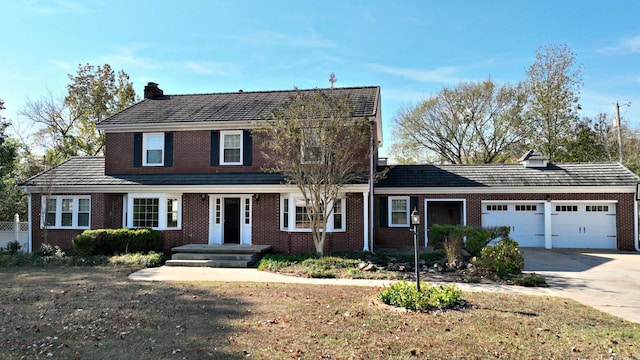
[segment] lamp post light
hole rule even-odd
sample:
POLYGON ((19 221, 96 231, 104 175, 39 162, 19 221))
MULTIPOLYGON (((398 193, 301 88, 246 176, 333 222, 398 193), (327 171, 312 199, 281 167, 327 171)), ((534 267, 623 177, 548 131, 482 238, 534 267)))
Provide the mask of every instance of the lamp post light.
POLYGON ((420 215, 415 207, 411 214, 411 223, 413 226, 414 239, 415 257, 415 268, 416 282, 416 286, 418 293, 420 290, 420 275, 419 258, 418 235, 418 231, 416 226, 420 224, 420 215))

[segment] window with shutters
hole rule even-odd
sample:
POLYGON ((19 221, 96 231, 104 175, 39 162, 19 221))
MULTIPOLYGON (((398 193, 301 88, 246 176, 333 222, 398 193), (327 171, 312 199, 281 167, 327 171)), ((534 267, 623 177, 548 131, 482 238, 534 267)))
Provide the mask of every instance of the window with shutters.
POLYGON ((243 151, 242 131, 224 131, 220 133, 220 165, 242 165, 243 151))
POLYGON ((142 160, 144 166, 164 166, 164 133, 144 133, 143 138, 142 160))
POLYGON ((409 212, 410 200, 408 196, 400 196, 402 197, 391 196, 388 203, 389 209, 389 221, 388 223, 390 227, 400 227, 409 225, 409 212))

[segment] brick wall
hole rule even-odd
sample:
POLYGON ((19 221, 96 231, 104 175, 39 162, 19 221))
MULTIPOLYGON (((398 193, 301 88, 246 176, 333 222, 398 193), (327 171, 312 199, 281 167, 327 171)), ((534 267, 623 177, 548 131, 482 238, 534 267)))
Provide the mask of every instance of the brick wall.
MULTIPOLYGON (((210 166, 211 132, 207 130, 201 131, 173 131, 173 166, 167 167, 142 166, 138 167, 133 167, 134 141, 134 133, 105 133, 105 171, 106 175, 121 174, 146 174, 169 173, 207 173, 230 172, 259 172, 273 167, 273 162, 268 161, 263 155, 267 150, 263 145, 265 141, 265 134, 253 133, 252 150, 252 166, 233 165, 210 166)), ((368 149, 361 149, 360 154, 362 161, 360 165, 363 171, 369 170, 368 149)))
MULTIPOLYGON (((253 243, 259 245, 271 245, 274 252, 281 253, 315 253, 315 246, 311 234, 302 232, 288 232, 280 231, 280 194, 260 194, 258 202, 254 198, 252 233, 253 243)), ((350 250, 361 251, 364 245, 363 199, 361 193, 348 193, 346 199, 346 232, 328 233, 324 245, 325 254, 333 251, 350 250)))
MULTIPOLYGON (((562 193, 560 194, 551 194, 553 201, 569 200, 604 200, 617 201, 617 234, 618 250, 634 250, 634 194, 626 193, 562 193)), ((466 199, 466 225, 480 227, 482 223, 482 200, 534 200, 545 201, 547 194, 532 194, 435 194, 409 195, 419 197, 419 206, 418 210, 421 215, 421 220, 424 219, 424 199, 466 199)), ((375 216, 374 242, 377 247, 398 247, 413 246, 413 233, 409 231, 409 227, 400 228, 380 227, 379 210, 380 196, 375 196, 374 202, 375 206, 375 216)), ((419 241, 424 242, 423 225, 419 225, 419 241)))

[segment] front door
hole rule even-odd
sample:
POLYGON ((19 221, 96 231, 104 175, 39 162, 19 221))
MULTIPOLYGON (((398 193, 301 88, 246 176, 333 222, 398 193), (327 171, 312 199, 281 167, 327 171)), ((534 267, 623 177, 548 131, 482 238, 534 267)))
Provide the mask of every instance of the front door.
POLYGON ((228 244, 240 244, 240 198, 224 198, 224 230, 223 243, 228 244))

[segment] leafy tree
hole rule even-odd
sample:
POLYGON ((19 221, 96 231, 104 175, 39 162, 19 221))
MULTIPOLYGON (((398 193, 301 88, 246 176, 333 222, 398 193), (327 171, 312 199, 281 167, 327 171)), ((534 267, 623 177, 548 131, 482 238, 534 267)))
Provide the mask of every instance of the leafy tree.
MULTIPOLYGON (((18 213, 22 217, 26 216, 26 204, 24 201, 24 194, 18 189, 17 184, 16 168, 18 151, 18 142, 14 139, 7 136, 6 130, 10 123, 4 117, 0 116, 0 185, 2 189, 0 193, 0 221, 12 221, 14 214, 18 213)), ((0 98, 0 110, 5 109, 4 105, 4 101, 0 98)))
POLYGON ((436 162, 445 162, 455 164, 504 162, 510 157, 512 148, 522 140, 524 131, 523 113, 526 97, 521 86, 497 85, 490 79, 480 82, 463 82, 452 88, 444 88, 437 94, 421 102, 416 107, 401 109, 396 115, 394 121, 396 125, 394 135, 398 140, 391 150, 400 161, 411 162, 421 161, 436 162))
POLYGON ((581 121, 577 122, 573 131, 573 138, 567 141, 567 149, 564 161, 575 162, 587 162, 608 161, 605 145, 606 143, 606 139, 601 138, 596 129, 592 127, 592 122, 590 118, 586 118, 581 121))
POLYGON ((529 128, 533 131, 529 137, 529 147, 539 149, 553 161, 564 161, 568 152, 567 139, 571 139, 571 132, 575 129, 578 118, 577 112, 579 108, 579 91, 582 84, 581 67, 575 64, 575 55, 568 46, 564 45, 557 46, 549 45, 538 50, 535 61, 527 70, 526 84, 529 96, 527 116, 533 125, 529 128))
POLYGON ((333 205, 346 185, 366 178, 366 171, 362 171, 362 153, 367 151, 372 128, 366 119, 352 117, 352 112, 347 97, 338 95, 335 90, 326 90, 302 91, 296 90, 287 103, 272 112, 272 117, 264 122, 264 126, 256 132, 268 138, 267 145, 268 151, 263 154, 273 165, 272 171, 282 173, 290 184, 295 185, 305 200, 308 218, 315 247, 317 253, 323 254, 327 222, 333 213, 333 205))
POLYGON ((58 99, 51 93, 37 100, 28 99, 25 108, 20 111, 21 115, 42 127, 35 136, 46 149, 45 161, 48 166, 52 166, 72 156, 83 155, 97 155, 102 153, 104 144, 103 136, 96 128, 97 122, 133 104, 136 100, 136 94, 127 74, 122 71, 115 73, 108 64, 96 67, 88 64, 78 67, 77 74, 68 76, 71 82, 67 87, 67 95, 62 99, 58 99))

